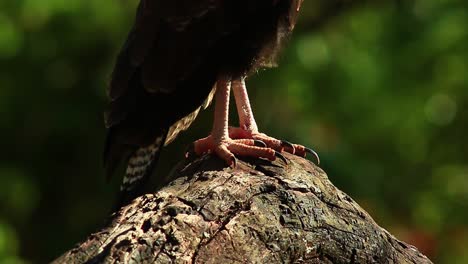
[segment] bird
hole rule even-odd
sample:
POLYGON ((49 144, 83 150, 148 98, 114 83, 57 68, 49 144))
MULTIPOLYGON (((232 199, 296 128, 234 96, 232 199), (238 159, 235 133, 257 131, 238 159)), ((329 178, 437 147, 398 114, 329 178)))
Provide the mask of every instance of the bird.
POLYGON ((142 193, 157 162, 162 148, 172 142, 179 133, 189 128, 199 112, 215 101, 213 128, 208 136, 192 143, 189 153, 199 155, 210 153, 219 157, 229 166, 236 166, 236 155, 273 160, 279 158, 285 161, 282 151, 305 157, 309 153, 314 155, 319 163, 318 155, 311 149, 271 137, 259 131, 250 104, 246 87, 246 79, 261 69, 275 66, 278 53, 289 38, 296 24, 303 0, 139 0, 134 23, 117 57, 107 90, 109 101, 105 115, 107 133, 103 156, 106 174, 109 179, 121 163, 126 164, 125 174, 122 181, 117 207, 125 205, 142 193), (239 127, 230 127, 228 120, 229 104, 231 90, 234 95, 239 117, 239 127))

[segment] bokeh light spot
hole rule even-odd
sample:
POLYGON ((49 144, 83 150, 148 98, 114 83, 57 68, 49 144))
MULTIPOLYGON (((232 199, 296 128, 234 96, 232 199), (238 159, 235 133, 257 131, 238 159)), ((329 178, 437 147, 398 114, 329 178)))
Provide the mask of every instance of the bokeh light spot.
POLYGON ((300 62, 309 70, 314 70, 324 64, 328 62, 329 58, 329 50, 327 44, 323 38, 319 36, 315 35, 309 35, 300 39, 297 44, 297 51, 300 62))
POLYGON ((434 124, 442 126, 447 125, 453 121, 456 115, 457 111, 457 104, 449 95, 440 93, 438 94, 434 94, 427 102, 425 108, 426 119, 430 122, 434 124))
POLYGON ((0 59, 3 58, 3 59, 13 57, 20 51, 23 41, 23 37, 20 31, 16 28, 14 23, 7 17, 0 14, 0 59))

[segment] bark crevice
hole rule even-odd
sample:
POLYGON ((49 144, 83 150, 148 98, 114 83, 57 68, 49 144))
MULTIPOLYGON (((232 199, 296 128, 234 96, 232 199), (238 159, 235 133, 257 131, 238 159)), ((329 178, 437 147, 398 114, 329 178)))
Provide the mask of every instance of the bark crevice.
POLYGON ((412 246, 400 241, 376 224, 368 214, 347 195, 333 186, 324 172, 309 161, 292 155, 286 155, 290 163, 272 162, 261 160, 239 160, 236 169, 225 168, 223 162, 208 156, 181 162, 168 177, 173 180, 166 186, 160 188, 158 192, 142 196, 113 214, 107 226, 55 260, 55 263, 432 263, 412 246))

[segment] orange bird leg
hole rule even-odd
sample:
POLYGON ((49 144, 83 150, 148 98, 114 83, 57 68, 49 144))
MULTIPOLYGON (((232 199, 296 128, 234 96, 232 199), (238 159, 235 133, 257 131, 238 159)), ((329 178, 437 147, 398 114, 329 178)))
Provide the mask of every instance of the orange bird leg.
POLYGON ((283 140, 279 140, 259 132, 258 127, 255 121, 253 113, 248 96, 244 78, 240 78, 240 79, 232 81, 233 91, 236 103, 240 126, 239 128, 233 127, 229 127, 229 134, 231 138, 242 139, 253 139, 264 143, 267 147, 275 150, 279 152, 284 151, 303 157, 305 157, 308 153, 314 156, 318 164, 321 162, 316 152, 309 148, 296 144, 292 144, 283 140))
POLYGON ((198 140, 193 143, 193 150, 197 155, 201 155, 205 153, 214 153, 226 162, 230 166, 236 166, 236 160, 235 155, 269 159, 274 161, 276 157, 281 154, 270 148, 258 146, 258 142, 251 138, 234 139, 230 138, 228 127, 229 101, 231 86, 231 78, 223 77, 218 79, 215 97, 215 104, 213 128, 209 136, 198 140))

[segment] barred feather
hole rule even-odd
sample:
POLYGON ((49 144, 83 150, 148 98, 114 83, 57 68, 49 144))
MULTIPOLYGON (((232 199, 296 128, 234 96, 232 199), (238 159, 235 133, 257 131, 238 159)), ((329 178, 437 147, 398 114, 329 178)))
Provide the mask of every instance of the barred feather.
POLYGON ((143 179, 147 173, 153 162, 156 154, 161 148, 162 144, 161 144, 163 137, 158 137, 154 143, 146 147, 142 147, 137 150, 130 158, 128 162, 125 174, 123 178, 121 187, 120 188, 121 191, 129 191, 133 189, 135 184, 143 179))
POLYGON ((166 137, 166 133, 164 133, 157 137, 153 143, 147 146, 138 148, 130 157, 128 161, 126 170, 120 189, 120 196, 117 204, 117 208, 129 202, 136 197, 144 192, 145 186, 153 171, 153 168, 159 157, 159 155, 166 137))

